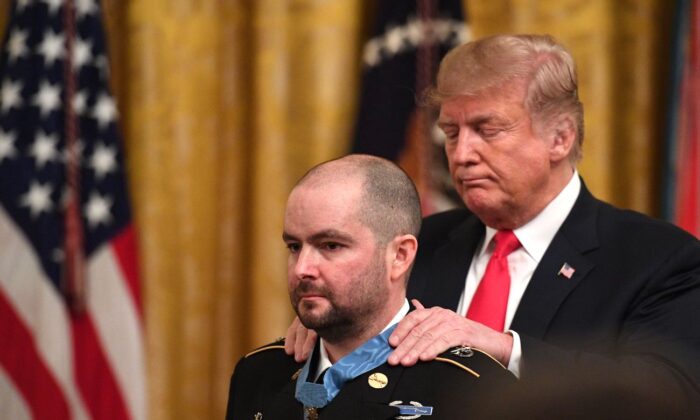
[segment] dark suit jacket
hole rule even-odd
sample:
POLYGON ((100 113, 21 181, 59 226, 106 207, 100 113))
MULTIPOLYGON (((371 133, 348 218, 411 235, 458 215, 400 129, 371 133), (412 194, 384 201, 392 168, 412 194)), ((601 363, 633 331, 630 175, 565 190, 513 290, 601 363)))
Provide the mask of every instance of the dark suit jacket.
MULTIPOLYGON (((346 383, 338 395, 325 407, 318 411, 319 419, 347 420, 393 419, 400 413, 391 403, 411 405, 416 403, 434 408, 433 414, 425 419, 442 419, 479 418, 470 414, 475 410, 496 402, 499 390, 515 381, 514 377, 500 364, 484 353, 474 350, 472 357, 460 357, 448 351, 435 361, 418 364, 411 368, 397 367, 384 364, 346 383), (369 375, 377 372, 383 373, 388 379, 386 386, 379 389, 371 387, 368 382, 369 375)), ((302 366, 284 353, 282 341, 264 347, 239 360, 231 380, 226 419, 245 420, 266 420, 303 419, 303 405, 296 400, 294 395, 298 372, 302 366)))
MULTIPOLYGON (((631 211, 621 210, 595 199, 582 184, 582 190, 572 210, 551 243, 535 271, 516 312, 510 328, 520 334, 523 354, 521 380, 560 375, 565 378, 577 372, 581 378, 610 375, 628 375, 634 385, 647 384, 657 393, 666 393, 695 409, 700 401, 700 241, 671 225, 631 211), (564 262, 576 270, 571 278, 558 274, 564 262)), ((471 260, 485 232, 485 226, 468 210, 454 210, 426 218, 419 239, 418 255, 408 286, 408 298, 418 298, 424 305, 456 309, 471 260)))

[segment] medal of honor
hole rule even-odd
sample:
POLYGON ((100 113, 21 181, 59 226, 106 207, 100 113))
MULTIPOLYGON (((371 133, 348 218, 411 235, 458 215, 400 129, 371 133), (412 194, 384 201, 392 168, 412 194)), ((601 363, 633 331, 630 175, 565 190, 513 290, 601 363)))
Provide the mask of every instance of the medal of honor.
POLYGON ((315 407, 305 407, 305 420, 318 420, 318 409, 315 407))

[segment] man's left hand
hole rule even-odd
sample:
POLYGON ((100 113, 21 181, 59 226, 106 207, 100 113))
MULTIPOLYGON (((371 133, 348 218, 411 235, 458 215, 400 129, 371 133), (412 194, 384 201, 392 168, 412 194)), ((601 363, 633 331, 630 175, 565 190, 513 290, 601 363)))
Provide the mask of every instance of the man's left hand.
POLYGON ((511 355, 513 343, 513 337, 509 334, 497 331, 459 315, 452 311, 440 307, 424 308, 419 301, 414 299, 412 302, 416 309, 408 314, 398 325, 389 338, 389 342, 395 349, 388 359, 389 364, 396 365, 412 366, 418 361, 428 361, 433 359, 450 348, 463 345, 476 348, 489 353, 507 367, 511 355))

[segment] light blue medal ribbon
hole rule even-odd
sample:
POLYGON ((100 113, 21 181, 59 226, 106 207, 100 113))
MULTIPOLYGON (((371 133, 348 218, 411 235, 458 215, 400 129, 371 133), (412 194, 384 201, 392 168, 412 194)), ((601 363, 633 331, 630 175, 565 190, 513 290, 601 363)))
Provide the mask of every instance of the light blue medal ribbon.
POLYGON ((304 404, 305 408, 313 407, 320 408, 328 404, 339 392, 345 383, 385 363, 392 349, 388 342, 388 338, 395 328, 396 324, 390 327, 382 333, 372 338, 349 354, 340 359, 327 370, 323 379, 323 384, 307 382, 312 358, 308 359, 297 380, 295 392, 295 398, 304 404))

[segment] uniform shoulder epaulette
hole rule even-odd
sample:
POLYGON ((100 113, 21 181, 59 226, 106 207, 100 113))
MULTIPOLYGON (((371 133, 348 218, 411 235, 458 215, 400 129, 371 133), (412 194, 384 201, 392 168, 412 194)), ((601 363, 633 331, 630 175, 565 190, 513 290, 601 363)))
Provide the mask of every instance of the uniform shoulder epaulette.
POLYGON ((454 347, 436 357, 435 361, 444 363, 448 363, 460 368, 478 378, 480 376, 479 372, 475 370, 470 362, 476 357, 479 358, 486 358, 490 359, 504 369, 507 369, 498 360, 488 353, 478 349, 466 346, 457 346, 459 347, 454 347))
POLYGON ((250 352, 243 357, 247 358, 258 353, 270 350, 284 350, 284 338, 281 338, 276 341, 265 345, 258 348, 250 352))

